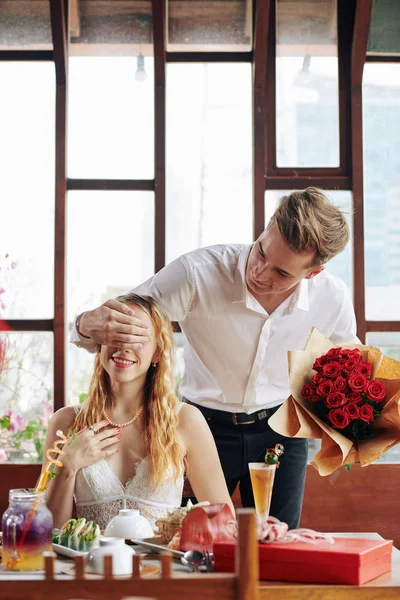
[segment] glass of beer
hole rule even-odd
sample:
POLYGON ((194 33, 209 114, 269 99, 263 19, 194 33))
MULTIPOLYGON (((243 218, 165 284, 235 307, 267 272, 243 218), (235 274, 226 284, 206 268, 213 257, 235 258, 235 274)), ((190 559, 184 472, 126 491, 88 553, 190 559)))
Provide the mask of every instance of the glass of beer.
POLYGON ((267 464, 264 462, 258 462, 256 463, 249 463, 249 468, 257 516, 262 520, 266 520, 269 515, 274 480, 277 464, 267 464))

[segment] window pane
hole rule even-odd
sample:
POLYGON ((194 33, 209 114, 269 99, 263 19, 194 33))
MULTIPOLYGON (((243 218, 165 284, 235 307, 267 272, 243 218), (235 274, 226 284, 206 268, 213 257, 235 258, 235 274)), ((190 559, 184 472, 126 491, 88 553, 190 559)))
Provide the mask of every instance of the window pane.
MULTIPOLYGON (((397 360, 400 360, 400 332, 375 332, 371 333, 367 333, 366 344, 380 348, 384 355, 388 356, 397 360)), ((397 445, 386 453, 376 462, 378 463, 400 463, 400 445, 397 445)))
POLYGON ((0 49, 53 49, 50 20, 50 4, 48 0, 2 0, 0 3, 0 49))
MULTIPOLYGON (((94 308, 108 299, 128 291, 154 274, 154 194, 147 192, 68 192, 68 241, 67 264, 67 313, 70 328, 76 313, 94 308)), ((80 393, 87 392, 89 372, 94 359, 89 354, 68 344, 68 402, 76 403, 80 393)))
POLYGON ((249 51, 252 46, 252 30, 253 0, 239 0, 220 2, 194 2, 190 0, 168 0, 168 50, 175 51, 249 51))
POLYGON ((368 43, 368 53, 372 53, 391 54, 400 53, 400 38, 399 33, 400 11, 400 3, 392 0, 380 0, 372 3, 371 18, 368 43))
POLYGON ((399 244, 400 226, 400 156, 397 150, 400 144, 400 64, 375 64, 367 63, 364 70, 363 88, 364 182, 365 239, 366 293, 366 315, 368 320, 400 320, 400 305, 398 300, 400 293, 400 248, 399 244))
MULTIPOLYGON (((150 0, 107 0, 79 0, 79 6, 80 18, 78 31, 75 27, 75 22, 71 18, 71 50, 72 54, 88 52, 107 54, 118 52, 117 46, 121 44, 125 46, 135 44, 139 52, 139 44, 151 46, 152 40, 152 12, 150 0)), ((124 48, 125 53, 128 48, 124 48)))
POLYGON ((69 77, 68 172, 70 178, 131 179, 150 179, 154 177, 154 95, 153 57, 144 56, 144 66, 138 63, 138 57, 127 56, 109 57, 70 57, 69 77))
POLYGON ((2 339, 6 344, 5 364, 3 370, 0 374, 0 462, 41 462, 43 455, 43 446, 47 429, 48 420, 53 408, 53 333, 24 332, 16 333, 2 334, 2 339))
MULTIPOLYGON (((330 191, 326 192, 329 197, 335 204, 341 208, 345 215, 350 228, 350 241, 343 252, 332 259, 327 264, 327 270, 328 272, 341 278, 349 288, 350 292, 352 291, 352 245, 351 241, 352 237, 352 196, 351 192, 343 191, 330 191)), ((290 192, 290 190, 285 191, 281 190, 269 190, 265 192, 265 224, 267 225, 277 206, 281 197, 290 192)))
POLYGON ((276 60, 276 119, 277 141, 277 167, 339 167, 338 78, 336 4, 335 0, 326 0, 318 3, 312 2, 278 0, 276 18, 277 35, 276 60))
POLYGON ((246 64, 175 64, 168 67, 167 109, 167 262, 186 252, 198 247, 220 243, 252 243, 252 187, 251 66, 246 64))
POLYGON ((54 174, 55 98, 54 65, 50 63, 14 63, 0 62, 0 78, 2 92, 0 96, 0 162, 1 166, 0 189, 1 206, 0 231, 0 288, 6 289, 0 299, 5 306, 0 308, 0 312, 7 318, 53 318, 54 224, 54 174))

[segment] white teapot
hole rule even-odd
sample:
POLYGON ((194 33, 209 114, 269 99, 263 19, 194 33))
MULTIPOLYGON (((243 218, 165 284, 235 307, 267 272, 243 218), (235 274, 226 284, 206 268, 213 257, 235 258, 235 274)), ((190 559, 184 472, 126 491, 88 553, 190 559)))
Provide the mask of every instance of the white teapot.
POLYGON ((132 575, 133 569, 133 560, 132 558, 135 552, 130 546, 126 545, 124 540, 120 538, 101 537, 100 540, 100 546, 88 553, 87 563, 89 571, 100 574, 104 574, 104 556, 112 555, 113 563, 112 571, 113 575, 132 575))

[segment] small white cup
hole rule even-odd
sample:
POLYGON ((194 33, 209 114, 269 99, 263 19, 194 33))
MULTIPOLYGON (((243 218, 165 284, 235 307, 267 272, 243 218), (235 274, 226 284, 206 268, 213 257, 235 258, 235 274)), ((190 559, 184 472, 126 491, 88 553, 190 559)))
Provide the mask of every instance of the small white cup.
POLYGON ((112 518, 110 522, 106 526, 104 534, 105 536, 129 539, 133 538, 142 539, 152 537, 154 536, 153 528, 148 520, 144 516, 140 515, 139 511, 135 509, 121 509, 118 515, 112 518))
POLYGON ((87 563, 91 571, 100 574, 104 574, 104 556, 112 555, 113 561, 113 567, 112 569, 113 575, 132 575, 133 569, 133 560, 132 558, 135 552, 130 546, 126 545, 123 539, 119 538, 114 538, 102 537, 100 540, 100 546, 90 552, 87 559, 87 563))

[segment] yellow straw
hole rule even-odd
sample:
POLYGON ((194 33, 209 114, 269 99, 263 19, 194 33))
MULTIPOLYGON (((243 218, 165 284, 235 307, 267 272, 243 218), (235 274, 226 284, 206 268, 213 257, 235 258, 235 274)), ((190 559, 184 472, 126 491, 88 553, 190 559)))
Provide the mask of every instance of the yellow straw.
POLYGON ((36 493, 44 491, 50 472, 51 465, 55 465, 61 468, 63 464, 60 460, 55 457, 65 454, 63 450, 58 446, 63 444, 68 440, 61 430, 57 430, 56 435, 62 439, 56 440, 53 445, 53 448, 49 448, 46 452, 46 457, 48 461, 44 470, 41 474, 35 488, 36 493), (52 456, 53 453, 57 456, 52 456))

